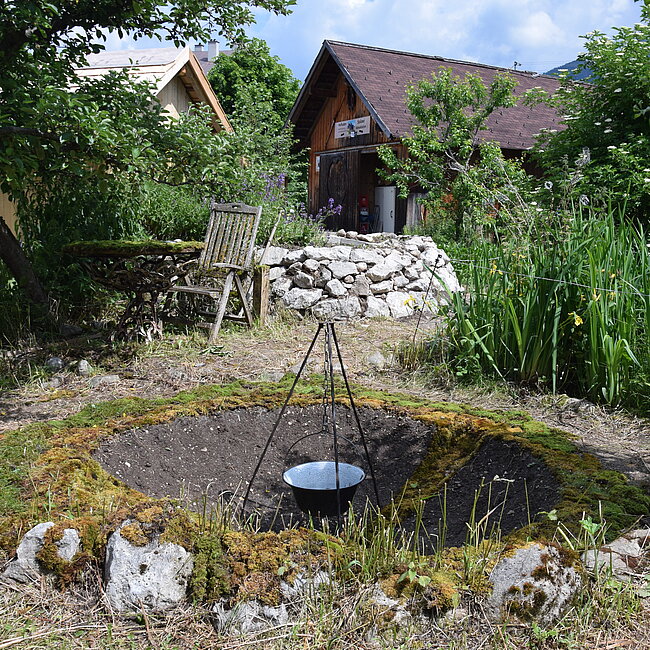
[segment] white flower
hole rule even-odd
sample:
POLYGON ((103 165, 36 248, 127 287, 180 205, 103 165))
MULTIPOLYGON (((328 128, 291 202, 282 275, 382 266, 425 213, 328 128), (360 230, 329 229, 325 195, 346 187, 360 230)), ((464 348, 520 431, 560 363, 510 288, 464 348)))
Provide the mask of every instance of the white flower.
POLYGON ((616 89, 612 92, 618 93, 622 92, 622 88, 621 89, 620 87, 616 89))
POLYGON ((599 126, 603 123, 599 122, 595 122, 594 124, 598 126, 599 126))
POLYGON ((617 147, 613 145, 611 145, 606 148, 609 150, 615 150, 617 147))
POLYGON ((604 132, 605 134, 613 132, 611 131, 613 130, 608 128, 604 130, 604 132))
POLYGON ((649 183, 650 183, 650 178, 644 178, 644 182, 649 183))
POLYGON ((610 118, 606 118, 604 121, 607 123, 612 122, 612 119, 610 118))

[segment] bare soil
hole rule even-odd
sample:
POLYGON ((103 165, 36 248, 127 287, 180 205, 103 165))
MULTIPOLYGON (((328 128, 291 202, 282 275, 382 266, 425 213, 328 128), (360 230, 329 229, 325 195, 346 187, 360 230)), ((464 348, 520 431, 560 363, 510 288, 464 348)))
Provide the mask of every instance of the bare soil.
MULTIPOLYGON (((261 527, 281 528, 306 521, 282 477, 284 471, 301 463, 333 459, 332 436, 322 434, 322 410, 319 405, 304 409, 288 408, 279 420, 280 411, 255 408, 222 412, 209 416, 179 418, 171 422, 134 430, 108 440, 94 455, 106 469, 137 490, 158 497, 182 495, 190 506, 198 510, 226 501, 237 507, 276 422, 278 426, 253 482, 249 502, 250 510, 259 513, 261 527)), ((560 496, 556 480, 544 464, 516 444, 493 440, 485 443, 476 455, 449 481, 445 494, 427 500, 422 516, 422 540, 428 548, 438 545, 439 535, 444 534, 442 542, 453 545, 465 543, 471 522, 483 520, 482 534, 495 526, 508 533, 527 524, 537 513, 552 510, 560 496), (446 526, 444 533, 440 528, 442 520, 446 526)), ((418 421, 378 409, 363 408, 358 411, 374 472, 381 507, 398 498, 402 488, 423 459, 431 439, 432 429, 418 421)), ((340 460, 363 468, 367 477, 358 488, 352 504, 359 513, 368 501, 376 503, 370 470, 356 423, 350 410, 341 408, 337 414, 338 451, 340 460)), ((414 531, 415 522, 412 518, 404 524, 406 532, 414 531)))

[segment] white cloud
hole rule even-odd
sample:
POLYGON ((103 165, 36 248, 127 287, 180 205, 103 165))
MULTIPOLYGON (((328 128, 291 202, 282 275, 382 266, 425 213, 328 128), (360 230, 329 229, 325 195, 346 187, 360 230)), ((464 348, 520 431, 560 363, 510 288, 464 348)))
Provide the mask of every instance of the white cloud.
POLYGON ((523 23, 512 26, 509 31, 510 36, 509 40, 525 47, 535 48, 560 44, 565 36, 563 32, 555 23, 548 13, 542 11, 538 11, 524 17, 523 23))

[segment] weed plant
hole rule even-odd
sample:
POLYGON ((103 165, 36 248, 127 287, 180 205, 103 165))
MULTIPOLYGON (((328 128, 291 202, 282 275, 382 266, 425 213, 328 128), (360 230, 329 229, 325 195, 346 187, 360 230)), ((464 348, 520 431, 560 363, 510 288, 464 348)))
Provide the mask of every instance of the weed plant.
POLYGON ((531 230, 524 235, 496 245, 485 242, 476 245, 463 275, 466 293, 450 293, 451 306, 447 315, 447 335, 449 343, 449 360, 457 376, 472 379, 482 374, 571 394, 611 405, 625 404, 638 408, 650 394, 650 355, 648 347, 650 328, 650 259, 644 231, 615 218, 611 210, 603 215, 577 210, 565 221, 553 227, 531 230))

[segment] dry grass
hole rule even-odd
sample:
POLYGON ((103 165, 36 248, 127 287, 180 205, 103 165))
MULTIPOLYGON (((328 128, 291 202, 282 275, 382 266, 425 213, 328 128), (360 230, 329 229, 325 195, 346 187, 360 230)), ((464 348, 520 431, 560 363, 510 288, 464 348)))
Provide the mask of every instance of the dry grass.
POLYGON ((221 635, 216 632, 209 620, 207 608, 185 606, 164 617, 143 613, 133 619, 119 618, 107 608, 102 598, 99 576, 90 576, 72 591, 60 592, 45 583, 22 587, 0 588, 0 649, 19 648, 27 650, 65 648, 100 648, 110 650, 154 648, 158 650, 213 649, 227 650, 252 649, 277 650, 342 649, 376 650, 381 648, 471 650, 482 648, 496 648, 505 650, 571 648, 577 650, 614 650, 620 648, 643 650, 650 648, 649 607, 635 612, 621 610, 618 604, 607 609, 607 602, 597 602, 603 594, 586 600, 581 608, 576 608, 554 627, 546 630, 525 624, 494 625, 485 617, 479 602, 465 602, 455 617, 436 621, 432 619, 416 621, 397 632, 386 627, 380 635, 376 630, 385 612, 375 611, 370 614, 367 605, 369 590, 336 586, 319 599, 307 599, 294 607, 295 622, 271 627, 260 633, 221 635))

